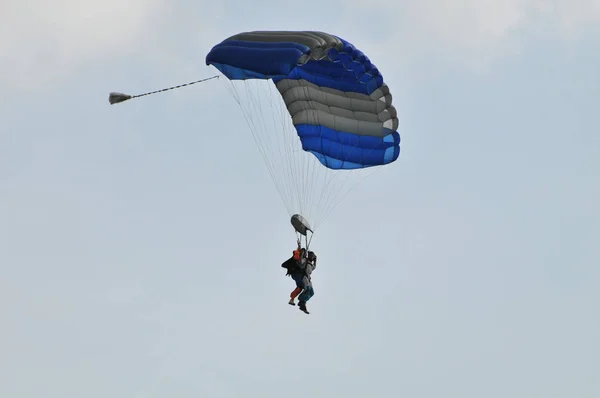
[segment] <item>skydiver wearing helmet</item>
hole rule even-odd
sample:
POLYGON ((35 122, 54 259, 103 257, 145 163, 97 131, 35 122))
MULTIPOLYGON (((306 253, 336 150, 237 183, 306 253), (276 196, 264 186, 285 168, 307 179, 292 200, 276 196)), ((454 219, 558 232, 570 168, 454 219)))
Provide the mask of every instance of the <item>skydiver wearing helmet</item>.
POLYGON ((282 267, 287 269, 288 271, 286 275, 290 276, 296 283, 296 287, 291 293, 289 303, 291 305, 295 305, 294 299, 298 296, 299 302, 299 309, 308 314, 309 313, 306 307, 306 302, 314 295, 314 291, 311 280, 311 275, 316 267, 316 256, 314 252, 308 251, 299 244, 297 249, 293 253, 292 257, 282 264, 282 267))
POLYGON ((299 309, 308 314, 309 313, 306 307, 306 303, 314 295, 314 291, 312 283, 311 276, 312 272, 316 269, 316 264, 317 258, 315 253, 311 251, 308 251, 307 255, 301 260, 300 267, 303 271, 302 283, 304 287, 301 293, 298 298, 299 302, 299 309))

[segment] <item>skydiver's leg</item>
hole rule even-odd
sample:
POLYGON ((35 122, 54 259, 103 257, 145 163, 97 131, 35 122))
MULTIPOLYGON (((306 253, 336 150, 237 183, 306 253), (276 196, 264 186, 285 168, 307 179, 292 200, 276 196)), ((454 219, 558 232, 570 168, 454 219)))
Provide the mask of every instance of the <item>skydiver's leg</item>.
POLYGON ((298 287, 297 287, 291 292, 290 297, 289 305, 295 305, 294 299, 301 293, 302 289, 298 287))
POLYGON ((296 283, 296 288, 291 292, 290 296, 290 300, 288 303, 291 305, 295 305, 294 299, 300 294, 304 286, 302 276, 296 275, 292 275, 292 277, 296 283))
POLYGON ((314 291, 312 285, 312 284, 306 277, 304 283, 305 287, 304 290, 303 290, 298 299, 299 299, 299 309, 308 314, 310 314, 309 313, 306 306, 306 302, 314 295, 314 291))
POLYGON ((312 284, 311 284, 307 287, 308 293, 307 291, 307 296, 306 301, 309 301, 314 295, 314 290, 312 284))
POLYGON ((300 294, 299 301, 305 303, 310 300, 311 297, 314 296, 314 290, 311 284, 310 284, 306 286, 306 287, 302 292, 302 294, 300 294))

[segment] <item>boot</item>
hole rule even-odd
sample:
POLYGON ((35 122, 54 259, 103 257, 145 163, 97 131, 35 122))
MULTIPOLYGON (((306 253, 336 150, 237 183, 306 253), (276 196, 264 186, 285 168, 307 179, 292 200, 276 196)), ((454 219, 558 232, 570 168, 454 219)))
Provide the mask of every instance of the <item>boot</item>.
POLYGON ((299 302, 299 309, 306 313, 306 314, 310 314, 309 313, 306 306, 306 302, 299 302))

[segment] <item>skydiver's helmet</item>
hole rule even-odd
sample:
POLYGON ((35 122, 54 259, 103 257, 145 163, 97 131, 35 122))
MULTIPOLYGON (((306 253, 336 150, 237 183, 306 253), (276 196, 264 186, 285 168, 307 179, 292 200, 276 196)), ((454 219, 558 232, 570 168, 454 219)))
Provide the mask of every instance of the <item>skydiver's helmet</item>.
POLYGON ((315 263, 317 258, 316 254, 312 251, 308 251, 308 255, 307 258, 309 262, 315 263))

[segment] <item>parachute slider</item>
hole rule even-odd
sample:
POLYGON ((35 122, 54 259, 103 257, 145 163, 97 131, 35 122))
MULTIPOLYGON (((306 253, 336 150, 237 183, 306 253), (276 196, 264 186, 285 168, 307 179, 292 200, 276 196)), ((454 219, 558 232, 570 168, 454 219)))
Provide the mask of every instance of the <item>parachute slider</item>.
POLYGON ((291 223, 295 230, 299 233, 305 236, 307 235, 307 231, 313 232, 309 224, 305 218, 298 214, 294 214, 291 218, 291 223))
POLYGON ((219 75, 214 75, 214 76, 183 84, 145 93, 136 95, 130 95, 118 92, 111 92, 109 95, 109 102, 111 105, 123 102, 133 98, 136 98, 149 95, 166 91, 176 89, 187 86, 217 78, 219 78, 219 75))

